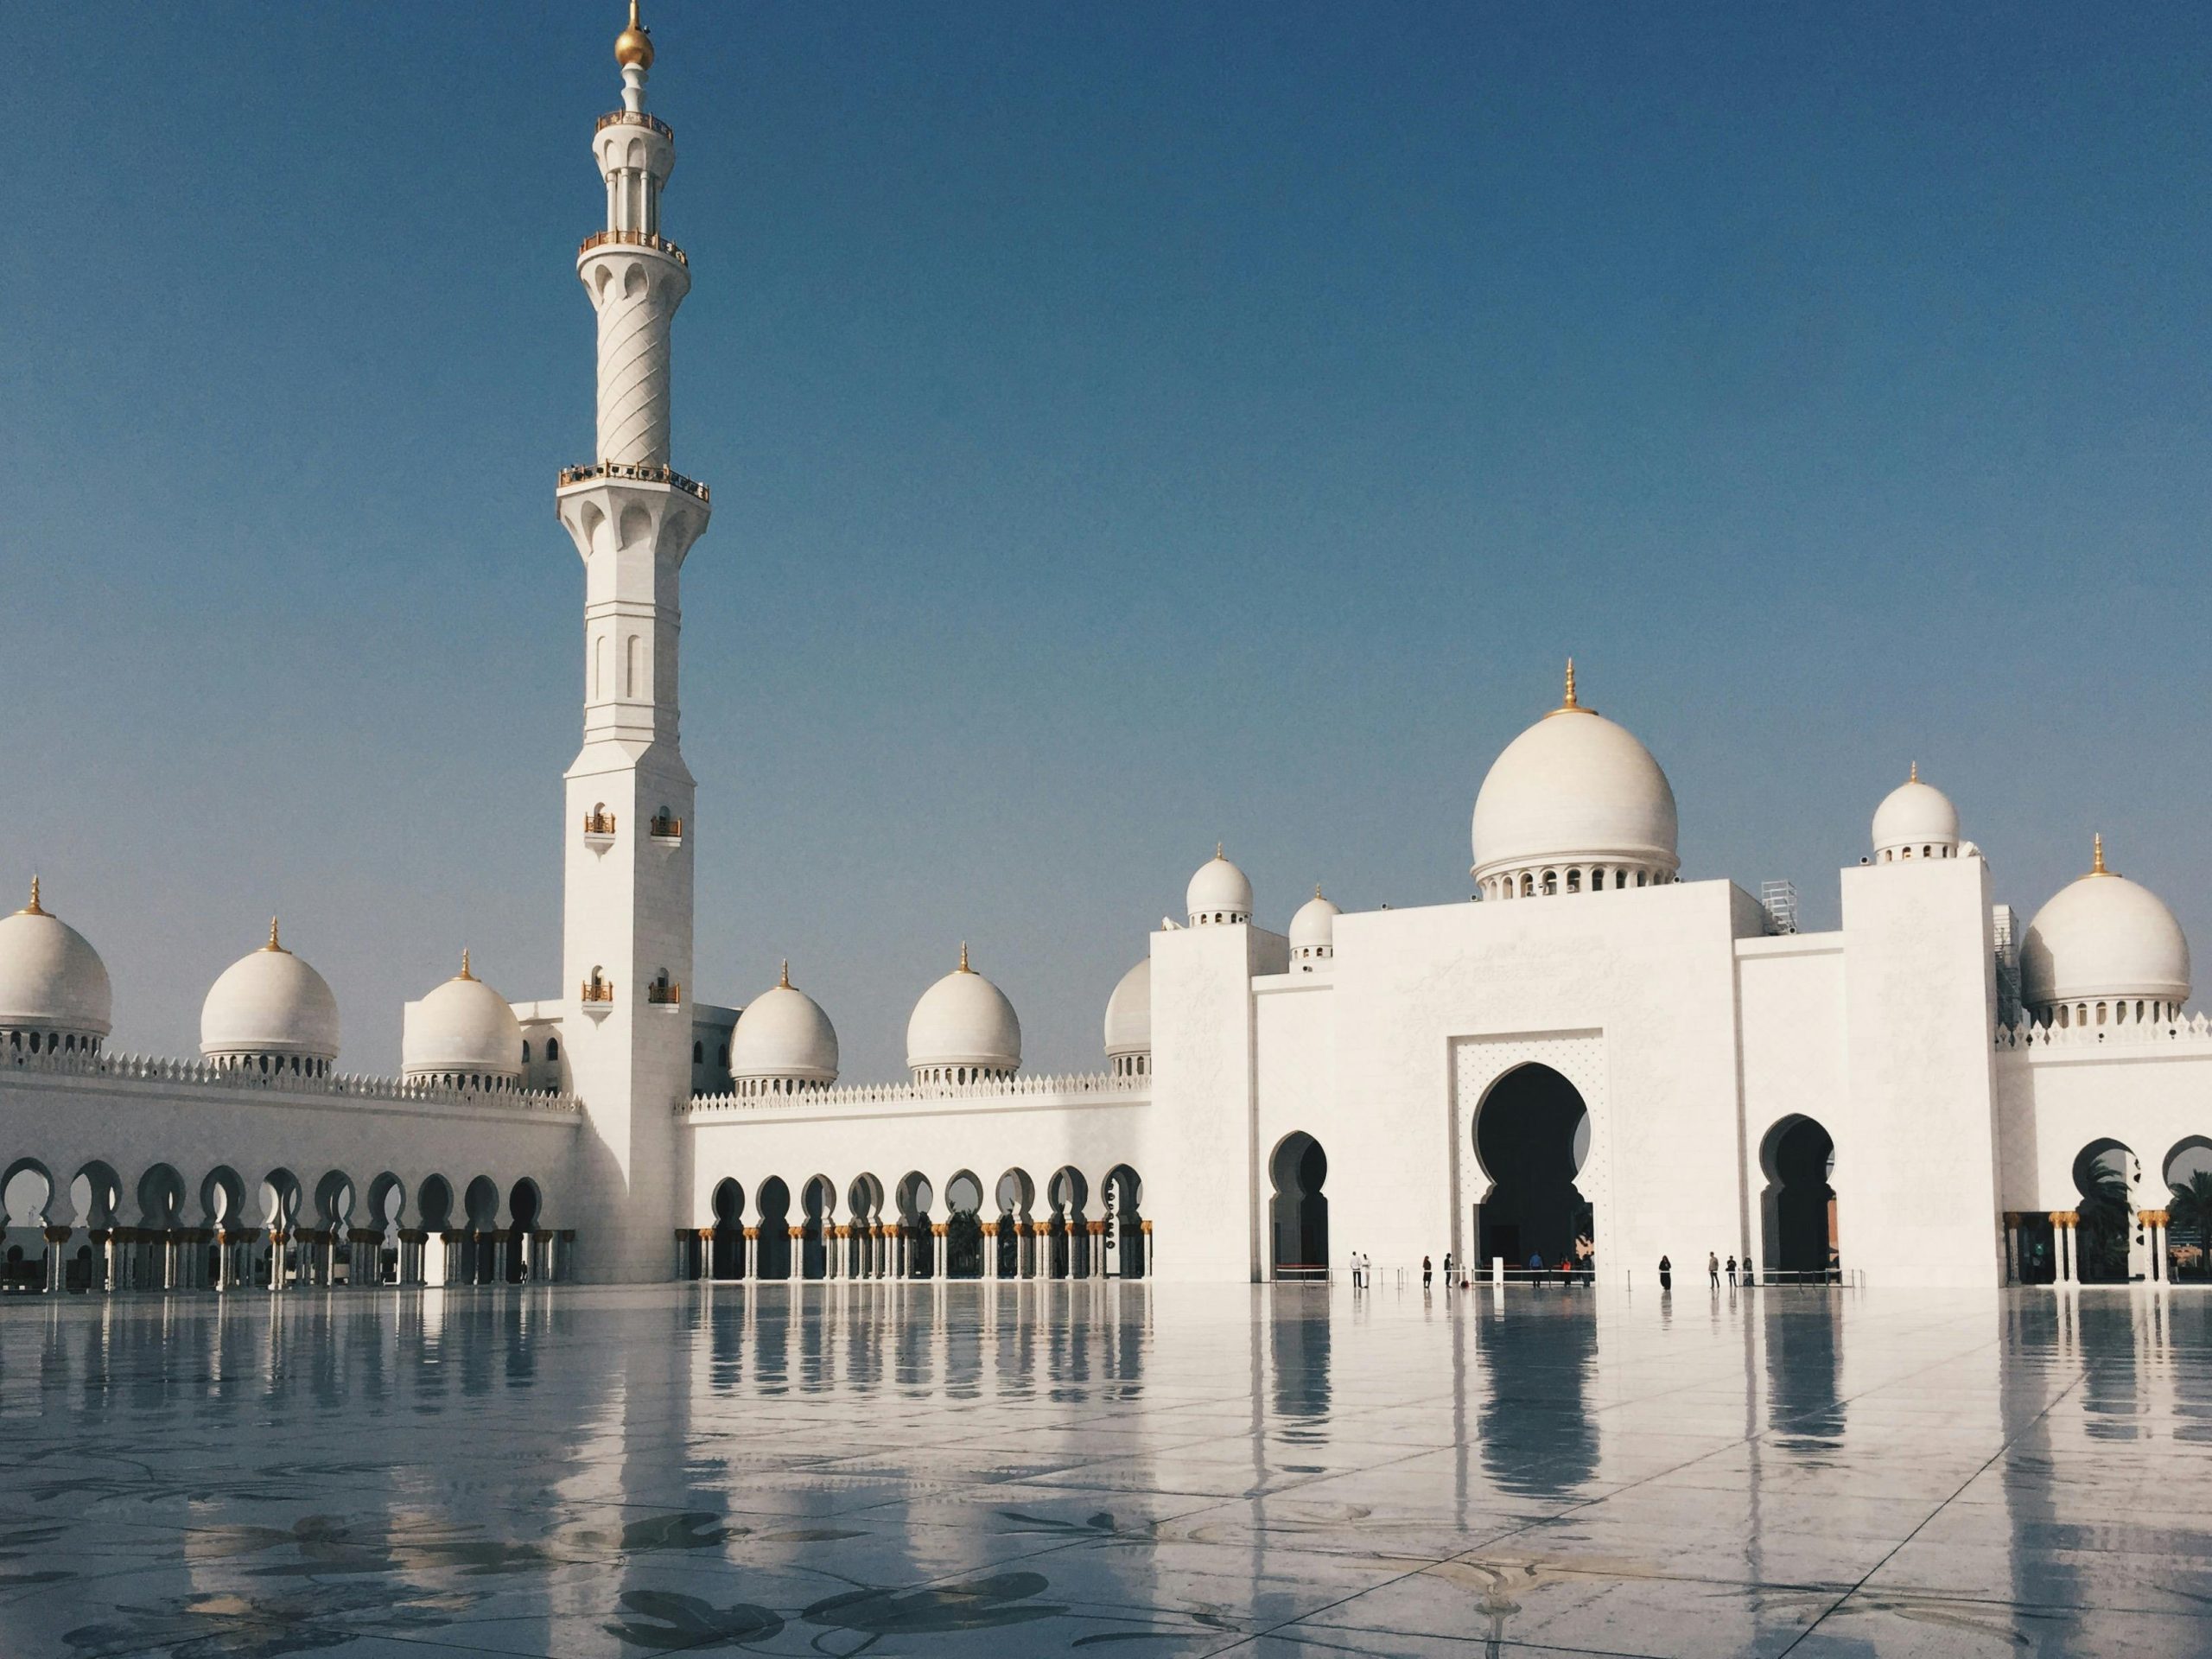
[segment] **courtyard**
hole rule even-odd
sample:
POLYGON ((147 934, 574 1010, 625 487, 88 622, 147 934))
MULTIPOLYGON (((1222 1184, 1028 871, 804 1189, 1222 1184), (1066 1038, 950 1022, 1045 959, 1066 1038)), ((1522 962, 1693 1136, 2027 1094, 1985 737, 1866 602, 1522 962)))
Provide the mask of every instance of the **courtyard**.
POLYGON ((1107 1654, 2179 1655, 2212 1650, 2212 1299, 2162 1287, 1999 1293, 1650 1290, 1211 1287, 1100 1282, 864 1282, 30 1298, 0 1302, 0 1651, 13 1659, 510 1655, 1107 1654))

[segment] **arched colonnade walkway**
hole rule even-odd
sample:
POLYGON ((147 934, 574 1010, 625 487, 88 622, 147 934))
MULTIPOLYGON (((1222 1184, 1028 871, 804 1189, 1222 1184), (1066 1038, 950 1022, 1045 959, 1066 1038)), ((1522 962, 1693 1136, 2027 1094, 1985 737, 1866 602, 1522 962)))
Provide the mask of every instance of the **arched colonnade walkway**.
POLYGON ((1132 1166, 1118 1163, 1094 1181, 1074 1165, 1062 1166, 1039 1184, 1026 1168, 1008 1167, 987 1188, 979 1174, 963 1167, 938 1184, 917 1169, 888 1184, 874 1173, 861 1173, 842 1184, 823 1173, 796 1181, 770 1174, 749 1187, 734 1174, 720 1179, 709 1193, 704 1224, 677 1233, 677 1272, 682 1279, 724 1281, 951 1279, 982 1280, 1146 1278, 1153 1272, 1153 1226, 1142 1212, 1142 1181, 1132 1166))
POLYGON ((21 1156, 0 1170, 0 1292, 20 1294, 261 1289, 343 1286, 418 1286, 562 1281, 571 1275, 575 1232, 552 1226, 544 1185, 529 1173, 501 1180, 484 1173, 457 1179, 431 1173, 410 1184, 388 1169, 365 1180, 342 1168, 303 1175, 280 1165, 251 1180, 233 1164, 215 1165, 194 1180, 172 1161, 153 1161, 129 1178, 116 1161, 92 1159, 58 1178, 41 1160, 21 1156))

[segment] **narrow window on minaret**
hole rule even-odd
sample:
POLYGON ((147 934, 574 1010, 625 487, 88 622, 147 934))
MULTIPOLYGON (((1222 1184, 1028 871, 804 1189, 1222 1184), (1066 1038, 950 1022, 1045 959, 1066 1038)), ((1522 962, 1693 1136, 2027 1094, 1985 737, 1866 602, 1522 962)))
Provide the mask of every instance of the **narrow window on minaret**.
POLYGON ((593 681, 593 696, 595 700, 604 700, 607 695, 607 643, 606 636, 601 634, 594 642, 594 660, 593 681))
POLYGON ((627 638, 626 658, 624 696, 632 698, 637 697, 641 651, 639 636, 632 635, 627 638))

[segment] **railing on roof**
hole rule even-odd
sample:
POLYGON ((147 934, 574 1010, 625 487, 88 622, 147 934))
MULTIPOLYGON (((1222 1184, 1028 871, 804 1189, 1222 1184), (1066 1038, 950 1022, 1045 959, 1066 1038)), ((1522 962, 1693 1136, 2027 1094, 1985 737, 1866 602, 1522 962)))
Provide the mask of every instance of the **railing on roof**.
POLYGON ((704 1112, 754 1112, 801 1108, 810 1111, 877 1106, 933 1105, 952 1109, 1002 1100, 1031 1099, 1058 1095, 1141 1102, 1149 1096, 1153 1079, 1146 1076, 1116 1076, 1109 1072, 1074 1074, 1022 1076, 964 1084, 904 1083, 808 1088, 795 1093, 721 1094, 696 1096, 677 1105, 678 1115, 704 1112))
POLYGON ((309 1075, 283 1071, 268 1073, 204 1061, 99 1052, 50 1054, 0 1048, 0 1077, 13 1071, 196 1088, 236 1093, 282 1093, 377 1101, 503 1106, 551 1113, 576 1113, 581 1107, 573 1094, 514 1089, 467 1089, 413 1079, 353 1074, 309 1075))

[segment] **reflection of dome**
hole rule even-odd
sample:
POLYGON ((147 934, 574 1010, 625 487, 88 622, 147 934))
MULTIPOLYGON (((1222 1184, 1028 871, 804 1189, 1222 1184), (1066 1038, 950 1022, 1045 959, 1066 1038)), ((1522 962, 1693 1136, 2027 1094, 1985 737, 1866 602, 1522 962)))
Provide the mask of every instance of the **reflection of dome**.
POLYGON ((969 969, 964 944, 959 967, 929 988, 918 1001, 911 1017, 907 1034, 907 1062, 916 1081, 960 1083, 1010 1075, 1019 1069, 1020 1052, 1020 1025, 1011 1003, 992 982, 969 969))
POLYGON ((741 1014, 730 1048, 730 1071, 734 1079, 776 1080, 826 1085, 836 1080, 839 1061, 838 1040, 830 1019, 811 997, 791 986, 786 962, 779 983, 753 1000, 741 1014))
POLYGON ((505 1001, 470 971, 467 952, 464 951, 461 974, 440 985, 405 1010, 403 1039, 403 1073, 408 1077, 454 1081, 515 1082, 520 1078, 522 1036, 518 1020, 505 1001))
POLYGON ((281 945, 273 919, 268 944, 235 963, 215 982, 202 1007, 201 1052, 207 1057, 236 1062, 259 1061, 264 1071, 287 1066, 293 1071, 324 1071, 339 1050, 339 1011, 331 988, 316 970, 281 945))
POLYGON ((1670 882, 1678 869, 1676 804, 1669 784, 1656 760, 1631 733, 1577 702, 1571 661, 1563 704, 1516 737, 1494 762, 1478 793, 1472 818, 1473 875, 1487 898, 1505 898, 1670 882))
POLYGON ((1151 984, 1151 963, 1148 956, 1129 969, 1117 983, 1109 998, 1104 1019, 1104 1046, 1111 1070, 1116 1076, 1141 1075, 1149 1071, 1148 1058, 1152 1046, 1150 989, 1151 984))
POLYGON ((2044 1022, 2100 1024, 2169 1018, 2189 999, 2191 967, 2187 941, 2172 913, 2150 890, 2105 869, 2101 836, 2096 837, 2092 872, 2066 887, 2043 906, 2028 927, 2021 950, 2022 1002, 2044 1022))
POLYGON ((1873 855, 1878 862, 1901 859, 1958 856, 1960 832, 1959 817, 1955 805, 1942 791, 1918 780, 1916 762, 1912 765, 1907 782, 1892 791, 1881 803, 1872 819, 1873 855))
POLYGON ((1191 925, 1249 922, 1253 911, 1253 891, 1243 870, 1224 856, 1222 847, 1217 843, 1216 855, 1193 874, 1186 889, 1186 911, 1191 925))
POLYGON ((1333 956, 1333 923, 1341 912, 1337 906, 1325 898, 1318 883, 1313 898, 1301 906, 1292 919, 1288 935, 1289 957, 1292 961, 1325 959, 1333 956))
POLYGON ((35 877, 28 906, 0 920, 0 1034, 14 1047, 37 1050, 51 1046, 68 1051, 99 1048, 111 1029, 112 995, 109 976, 99 955, 82 936, 41 907, 39 883, 35 877))

